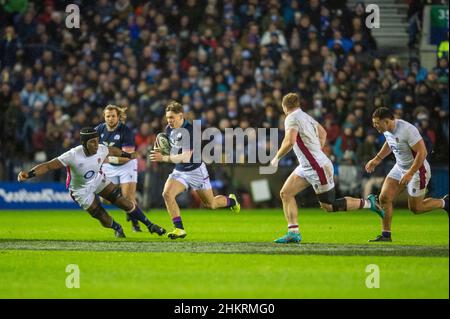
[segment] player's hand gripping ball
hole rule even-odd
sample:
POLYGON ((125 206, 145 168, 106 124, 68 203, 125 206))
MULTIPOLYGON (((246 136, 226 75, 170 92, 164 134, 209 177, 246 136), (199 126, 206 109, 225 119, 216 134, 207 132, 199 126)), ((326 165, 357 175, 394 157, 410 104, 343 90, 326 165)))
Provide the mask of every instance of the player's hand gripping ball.
POLYGON ((159 133, 156 138, 155 149, 155 150, 159 151, 162 155, 169 155, 170 153, 171 148, 171 144, 169 139, 167 135, 164 133, 159 133))

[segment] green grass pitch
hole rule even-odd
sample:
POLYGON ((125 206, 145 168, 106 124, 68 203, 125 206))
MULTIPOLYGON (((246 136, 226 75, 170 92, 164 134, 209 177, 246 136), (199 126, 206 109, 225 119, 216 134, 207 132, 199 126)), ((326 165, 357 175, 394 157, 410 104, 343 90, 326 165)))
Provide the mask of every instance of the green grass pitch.
MULTIPOLYGON (((406 211, 396 210, 393 221, 393 243, 367 243, 368 239, 375 237, 380 232, 380 220, 375 214, 365 211, 350 213, 329 214, 317 209, 300 209, 299 219, 303 242, 299 245, 276 245, 272 241, 286 232, 286 226, 282 210, 244 210, 236 216, 226 210, 182 210, 182 216, 188 236, 180 241, 146 233, 132 233, 122 211, 110 211, 115 220, 122 224, 127 235, 127 239, 115 239, 112 230, 103 228, 84 211, 0 211, 0 298, 252 298, 449 298, 449 231, 447 214, 442 211, 416 216, 406 211), (80 272, 80 288, 66 288, 66 267, 70 264, 78 265, 80 272), (371 264, 379 265, 380 288, 366 288, 366 267, 371 264)), ((154 210, 147 215, 151 220, 170 230, 172 226, 167 213, 162 210, 154 210)))

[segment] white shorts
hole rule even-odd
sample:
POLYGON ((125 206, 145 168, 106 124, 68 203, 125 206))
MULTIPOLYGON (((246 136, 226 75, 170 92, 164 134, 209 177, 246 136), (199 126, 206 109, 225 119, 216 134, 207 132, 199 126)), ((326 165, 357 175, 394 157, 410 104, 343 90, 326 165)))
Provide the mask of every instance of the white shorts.
POLYGON ((206 165, 202 162, 201 166, 191 171, 179 171, 175 169, 169 176, 168 179, 173 179, 183 184, 186 188, 186 190, 190 188, 194 190, 206 190, 212 188, 210 182, 209 174, 207 170, 206 165))
MULTIPOLYGON (((431 172, 430 167, 428 162, 424 162, 422 166, 413 176, 411 180, 407 185, 407 191, 409 196, 414 197, 424 196, 426 193, 426 189, 431 177, 431 172)), ((396 163, 387 176, 388 177, 398 181, 400 181, 403 176, 407 171, 399 167, 396 163)))
POLYGON ((86 210, 91 206, 95 199, 95 195, 99 193, 107 186, 112 182, 102 173, 99 173, 97 177, 87 186, 83 188, 79 189, 69 189, 69 193, 72 199, 82 208, 86 210))
POLYGON ((102 165, 102 170, 110 181, 117 185, 128 183, 137 183, 137 160, 134 159, 120 166, 116 166, 106 163, 102 165))
POLYGON ((332 162, 328 160, 318 167, 316 168, 309 167, 305 168, 299 165, 293 172, 300 177, 305 179, 308 183, 312 185, 316 194, 320 194, 329 191, 335 187, 334 180, 334 170, 332 162))

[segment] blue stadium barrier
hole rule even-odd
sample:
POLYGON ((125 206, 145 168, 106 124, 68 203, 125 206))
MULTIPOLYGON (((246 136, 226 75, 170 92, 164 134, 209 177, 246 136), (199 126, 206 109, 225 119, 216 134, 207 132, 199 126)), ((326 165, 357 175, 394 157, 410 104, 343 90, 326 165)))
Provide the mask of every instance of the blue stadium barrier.
POLYGON ((449 193, 449 181, 448 168, 446 167, 432 167, 431 172, 432 170, 432 174, 430 182, 430 188, 429 186, 430 192, 430 196, 435 198, 439 198, 449 193))
POLYGON ((0 182, 0 209, 81 209, 71 198, 63 183, 8 183, 0 182))

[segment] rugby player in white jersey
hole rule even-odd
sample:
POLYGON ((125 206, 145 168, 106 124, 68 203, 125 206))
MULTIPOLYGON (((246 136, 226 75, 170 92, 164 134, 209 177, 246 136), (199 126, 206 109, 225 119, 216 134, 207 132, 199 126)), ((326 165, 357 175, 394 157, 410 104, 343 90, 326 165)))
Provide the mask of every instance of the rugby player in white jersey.
POLYGON ((101 167, 105 159, 109 156, 132 158, 136 158, 136 153, 126 153, 120 149, 99 144, 99 136, 97 131, 93 128, 84 128, 80 131, 81 145, 73 148, 50 161, 37 165, 27 172, 21 171, 18 176, 18 181, 23 181, 33 177, 42 175, 51 170, 61 169, 66 166, 67 172, 67 177, 66 186, 69 190, 71 197, 80 207, 89 212, 92 217, 98 219, 102 225, 107 228, 112 228, 115 232, 116 237, 121 238, 125 237, 122 227, 105 211, 96 195, 101 196, 116 206, 124 210, 132 217, 145 224, 151 233, 156 233, 161 236, 166 232, 163 228, 149 221, 137 204, 122 196, 120 188, 109 181, 101 170, 101 167))
POLYGON ((393 201, 406 187, 408 195, 408 205, 410 210, 417 215, 437 209, 444 209, 448 212, 448 194, 441 199, 425 198, 427 185, 428 185, 431 175, 430 165, 426 159, 427 153, 425 144, 417 128, 413 125, 401 119, 395 119, 392 111, 385 107, 380 107, 374 111, 372 118, 373 125, 375 129, 384 134, 386 140, 383 146, 376 156, 366 164, 365 168, 368 173, 373 172, 376 167, 393 151, 396 163, 384 181, 379 199, 381 206, 385 212, 385 216, 382 222, 382 234, 369 241, 384 241, 391 242, 391 225, 393 210, 393 201))
POLYGON ((298 218, 298 210, 295 196, 308 187, 312 185, 322 208, 328 212, 347 211, 367 208, 377 213, 381 218, 385 215, 373 194, 369 195, 367 199, 346 197, 335 199, 334 171, 332 163, 322 150, 326 140, 326 131, 319 123, 306 113, 301 110, 299 99, 296 93, 289 93, 283 97, 282 104, 283 111, 286 115, 285 124, 285 136, 281 146, 271 163, 271 165, 276 167, 280 159, 293 148, 300 165, 295 169, 285 182, 280 192, 285 217, 288 223, 288 233, 274 242, 278 243, 299 243, 302 238, 299 231, 298 218))

